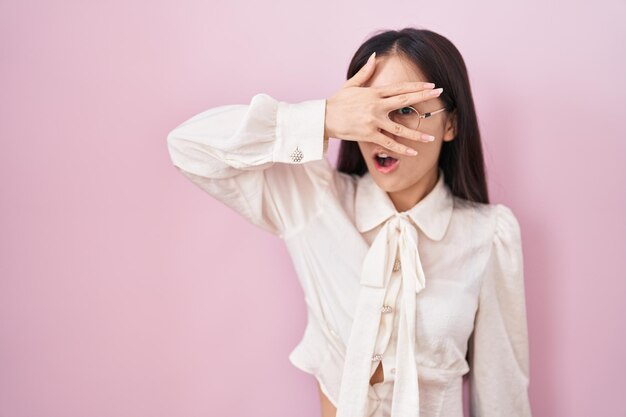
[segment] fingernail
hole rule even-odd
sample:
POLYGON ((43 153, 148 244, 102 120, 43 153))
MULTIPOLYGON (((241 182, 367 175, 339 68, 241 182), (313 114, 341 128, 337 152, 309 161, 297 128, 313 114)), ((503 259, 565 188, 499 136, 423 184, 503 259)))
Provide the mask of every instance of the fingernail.
POLYGON ((432 88, 436 85, 433 83, 425 83, 424 86, 424 88, 432 88))
POLYGON ((406 151, 407 154, 412 155, 417 155, 417 151, 413 150, 415 149, 410 148, 409 147, 406 151))
POLYGON ((443 88, 436 88, 438 89, 431 90, 430 95, 432 96, 436 96, 440 94, 443 90, 443 88))
POLYGON ((432 141, 436 138, 434 136, 426 134, 422 134, 422 139, 429 140, 427 141, 432 141))

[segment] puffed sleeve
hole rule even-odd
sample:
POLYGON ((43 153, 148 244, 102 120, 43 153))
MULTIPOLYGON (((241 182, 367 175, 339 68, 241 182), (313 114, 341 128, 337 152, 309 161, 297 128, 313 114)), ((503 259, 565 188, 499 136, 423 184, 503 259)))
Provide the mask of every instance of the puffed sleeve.
POLYGON ((326 186, 333 169, 325 157, 324 127, 326 104, 326 99, 309 100, 297 103, 290 103, 279 101, 263 92, 253 96, 249 104, 234 104, 215 107, 202 112, 185 121, 171 131, 167 137, 169 155, 175 167, 186 177, 212 196, 237 212, 254 224, 281 237, 303 226, 319 209, 320 199, 317 198, 326 186))
POLYGON ((528 393, 529 381, 529 351, 524 282, 523 261, 520 226, 511 209, 501 204, 496 204, 495 231, 490 255, 483 278, 473 332, 470 338, 468 347, 471 417, 531 417, 531 410, 528 393))

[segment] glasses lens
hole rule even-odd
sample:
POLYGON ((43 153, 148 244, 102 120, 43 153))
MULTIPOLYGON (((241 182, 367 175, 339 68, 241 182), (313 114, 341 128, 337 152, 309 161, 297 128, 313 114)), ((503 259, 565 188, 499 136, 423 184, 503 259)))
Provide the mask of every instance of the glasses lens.
POLYGON ((418 113, 411 107, 403 107, 395 110, 392 110, 389 114, 389 118, 394 122, 402 125, 410 129, 417 130, 419 126, 420 122, 420 118, 418 113))

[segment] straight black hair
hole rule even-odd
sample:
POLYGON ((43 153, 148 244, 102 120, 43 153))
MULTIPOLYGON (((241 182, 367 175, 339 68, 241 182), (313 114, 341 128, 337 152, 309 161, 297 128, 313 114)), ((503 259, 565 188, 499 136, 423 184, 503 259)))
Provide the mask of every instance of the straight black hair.
MULTIPOLYGON (((439 97, 449 111, 456 113, 456 137, 452 140, 443 142, 438 163, 444 173, 446 183, 450 188, 453 194, 467 200, 482 203, 489 203, 481 139, 467 71, 463 58, 457 48, 445 37, 429 30, 409 27, 399 30, 377 31, 358 48, 349 65, 346 79, 352 78, 366 62, 372 53, 376 51, 376 58, 396 55, 407 59, 415 65, 425 77, 424 81, 433 82, 437 88, 443 86, 443 92, 439 97)), ((367 172, 367 166, 356 141, 341 141, 337 163, 337 170, 346 173, 361 176, 367 172)))

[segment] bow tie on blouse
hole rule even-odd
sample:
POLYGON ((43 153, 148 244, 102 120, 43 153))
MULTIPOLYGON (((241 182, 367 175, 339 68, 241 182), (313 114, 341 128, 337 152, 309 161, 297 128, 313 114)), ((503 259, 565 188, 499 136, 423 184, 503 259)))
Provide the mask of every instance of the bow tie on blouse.
POLYGON ((402 307, 397 331, 396 368, 392 404, 392 417, 419 417, 419 395, 418 372, 416 360, 416 295, 425 288, 426 281, 418 249, 418 233, 415 223, 432 239, 439 240, 444 236, 452 211, 452 196, 444 181, 442 170, 436 185, 414 208, 404 212, 397 212, 385 191, 379 188, 368 174, 363 179, 357 194, 357 225, 362 231, 380 223, 382 217, 385 222, 372 243, 364 259, 360 281, 361 287, 353 324, 348 343, 336 417, 367 417, 369 383, 372 363, 375 359, 375 349, 386 292, 397 258, 400 263, 402 307))

